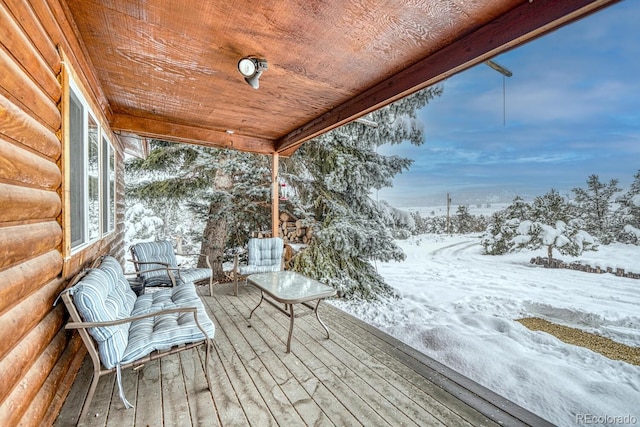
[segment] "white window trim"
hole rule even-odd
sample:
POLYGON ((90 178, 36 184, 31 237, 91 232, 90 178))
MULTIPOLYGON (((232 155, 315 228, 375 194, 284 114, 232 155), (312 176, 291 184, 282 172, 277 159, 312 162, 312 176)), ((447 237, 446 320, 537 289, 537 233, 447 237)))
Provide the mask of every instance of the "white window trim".
POLYGON ((69 76, 69 89, 80 102, 82 106, 83 134, 84 153, 82 165, 83 171, 82 176, 84 187, 84 200, 82 224, 83 229, 84 241, 70 247, 71 254, 76 253, 116 231, 116 183, 115 176, 117 168, 117 160, 113 143, 106 129, 93 111, 90 104, 86 99, 83 91, 71 76, 69 76), (90 238, 90 216, 89 209, 90 205, 89 168, 89 116, 97 124, 98 146, 98 217, 99 229, 97 235, 90 238), (110 210, 109 197, 113 197, 113 212, 108 212, 109 218, 113 227, 109 230, 109 224, 104 224, 105 215, 104 209, 110 210), (105 187, 103 180, 108 179, 110 172, 114 174, 113 187, 107 180, 107 194, 103 191, 105 187), (110 155, 114 156, 113 171, 103 170, 110 167, 110 155), (103 158, 105 154, 102 146, 107 143, 106 152, 107 159, 103 158))
POLYGON ((101 181, 100 186, 100 200, 101 212, 100 216, 101 230, 101 236, 105 237, 116 231, 116 206, 117 198, 116 189, 117 181, 116 183, 117 160, 114 147, 111 139, 103 127, 102 129, 100 143, 100 177, 101 181), (109 178, 112 173, 114 177, 112 186, 109 178), (113 170, 111 170, 111 158, 113 155, 113 170), (109 211, 113 203, 113 212, 109 211), (106 153, 106 159, 102 158, 106 153), (106 217, 107 223, 103 223, 106 217), (106 189, 106 193, 102 190, 106 189), (107 210, 106 214, 103 210, 107 210))

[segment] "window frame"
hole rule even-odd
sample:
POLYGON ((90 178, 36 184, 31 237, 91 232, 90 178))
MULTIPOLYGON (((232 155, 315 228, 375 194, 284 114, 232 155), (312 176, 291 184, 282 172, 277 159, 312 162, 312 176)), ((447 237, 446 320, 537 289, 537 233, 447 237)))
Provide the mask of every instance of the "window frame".
POLYGON ((101 157, 100 162, 101 168, 100 172, 101 182, 101 235, 104 237, 115 231, 116 217, 116 202, 117 198, 116 187, 116 181, 117 161, 113 144, 106 131, 102 129, 100 144, 100 153, 101 157))
POLYGON ((116 216, 117 160, 116 151, 109 130, 96 113, 93 104, 88 101, 85 92, 72 72, 66 72, 65 77, 65 86, 64 101, 68 106, 64 107, 65 159, 64 166, 66 170, 64 188, 68 197, 63 215, 63 224, 69 231, 64 233, 68 242, 64 244, 64 252, 70 256, 99 241, 116 230, 116 216), (78 120, 82 121, 80 125, 76 124, 78 120), (78 142, 81 133, 82 142, 78 142), (77 203, 83 204, 78 208, 77 203), (77 221, 83 223, 78 226, 77 221))

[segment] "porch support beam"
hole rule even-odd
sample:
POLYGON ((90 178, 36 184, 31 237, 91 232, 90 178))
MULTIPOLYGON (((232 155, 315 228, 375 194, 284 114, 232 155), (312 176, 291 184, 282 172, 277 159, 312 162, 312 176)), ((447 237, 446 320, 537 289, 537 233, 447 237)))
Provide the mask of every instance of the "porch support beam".
POLYGON ((455 42, 423 59, 411 66, 352 98, 346 102, 291 132, 276 142, 276 151, 285 156, 291 155, 302 143, 319 135, 356 119, 419 90, 439 82, 451 76, 569 23, 595 12, 620 0, 537 0, 523 2, 508 13, 481 27, 455 42))
POLYGON ((220 148, 227 148, 263 154, 270 154, 274 152, 274 142, 268 139, 242 135, 235 133, 229 133, 224 130, 216 130, 193 126, 174 123, 168 121, 121 114, 115 114, 111 117, 110 126, 113 131, 118 132, 132 133, 143 137, 154 138, 169 141, 187 143, 220 148))
POLYGON ((279 237, 279 185, 278 181, 279 165, 279 153, 273 153, 272 158, 272 224, 272 237, 279 237))

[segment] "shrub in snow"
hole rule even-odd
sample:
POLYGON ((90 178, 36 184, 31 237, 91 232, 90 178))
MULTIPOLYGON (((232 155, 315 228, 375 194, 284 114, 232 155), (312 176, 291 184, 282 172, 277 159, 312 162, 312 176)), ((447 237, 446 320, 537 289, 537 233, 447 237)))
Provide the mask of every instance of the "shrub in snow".
POLYGON ((411 213, 394 207, 384 200, 377 202, 377 206, 381 213, 381 217, 385 224, 390 227, 392 234, 395 239, 404 240, 408 239, 416 228, 416 224, 414 218, 411 213))
POLYGON ((522 198, 516 197, 511 205, 503 211, 494 213, 481 241, 485 254, 498 255, 525 248, 532 250, 547 248, 548 263, 551 263, 554 248, 560 253, 566 255, 579 256, 584 250, 596 250, 595 240, 584 228, 584 221, 571 217, 575 215, 573 207, 556 191, 552 189, 549 193, 537 197, 531 206, 523 202, 522 198))
POLYGON ((515 248, 516 244, 513 240, 520 222, 519 218, 513 218, 507 219, 502 212, 497 212, 492 215, 490 222, 481 238, 481 243, 485 254, 492 255, 501 255, 511 251, 515 248))
POLYGON ((585 227, 596 237, 605 244, 607 244, 615 240, 615 223, 612 219, 611 210, 611 205, 614 195, 621 190, 617 185, 619 180, 613 179, 606 184, 599 181, 598 175, 591 175, 587 180, 587 189, 575 188, 572 190, 574 194, 574 202, 577 206, 578 217, 585 221, 585 227))
POLYGON ((456 232, 461 234, 468 233, 474 231, 474 219, 469 210, 468 206, 464 205, 459 205, 457 209, 453 224, 456 232))
POLYGON ((616 225, 618 226, 619 231, 617 236, 617 240, 624 243, 630 243, 640 245, 640 239, 636 230, 640 229, 640 170, 634 176, 634 181, 628 191, 616 200, 619 206, 614 215, 616 225))
POLYGON ((640 229, 636 228, 628 224, 624 226, 622 234, 623 238, 622 240, 628 243, 631 243, 636 245, 640 245, 640 229))
POLYGON ((587 232, 581 229, 582 221, 578 220, 572 220, 567 223, 558 220, 553 226, 539 222, 525 220, 518 225, 517 234, 512 238, 513 247, 517 249, 524 248, 533 250, 545 247, 547 248, 548 261, 550 265, 553 258, 553 250, 555 249, 563 255, 580 256, 584 250, 595 250, 597 247, 594 238, 587 232))

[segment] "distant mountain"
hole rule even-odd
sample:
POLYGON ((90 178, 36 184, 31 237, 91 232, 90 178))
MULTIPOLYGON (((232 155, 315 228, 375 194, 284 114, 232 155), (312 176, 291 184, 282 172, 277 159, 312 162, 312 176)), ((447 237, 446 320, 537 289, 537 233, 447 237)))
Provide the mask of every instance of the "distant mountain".
MULTIPOLYGON (((451 200, 451 206, 455 209, 459 205, 466 205, 470 207, 480 205, 484 206, 488 204, 510 204, 517 195, 527 201, 532 201, 537 196, 545 194, 548 190, 521 192, 508 188, 484 187, 486 188, 472 188, 458 189, 449 193, 451 200)), ((417 207, 446 206, 447 192, 438 192, 426 194, 416 194, 412 196, 406 196, 394 195, 391 191, 381 197, 386 200, 393 206, 398 208, 417 207)), ((569 191, 559 191, 564 195, 569 191)))

